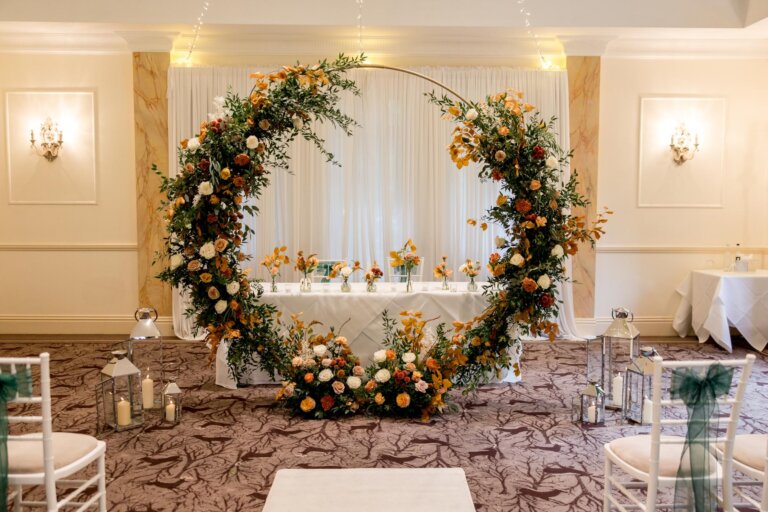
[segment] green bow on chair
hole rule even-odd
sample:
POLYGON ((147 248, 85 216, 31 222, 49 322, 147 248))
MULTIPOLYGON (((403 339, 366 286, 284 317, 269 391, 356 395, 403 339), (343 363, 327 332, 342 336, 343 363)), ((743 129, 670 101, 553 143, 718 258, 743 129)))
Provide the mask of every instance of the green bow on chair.
POLYGON ((714 512, 717 506, 716 481, 710 468, 711 453, 709 447, 710 418, 717 412, 717 398, 725 395, 729 392, 733 376, 733 368, 728 369, 718 363, 711 366, 703 377, 689 368, 674 371, 672 375, 671 398, 683 400, 688 410, 688 427, 685 445, 681 457, 675 489, 675 509, 699 512, 714 512), (687 453, 689 458, 689 467, 683 464, 687 453))
POLYGON ((8 453, 7 449, 8 433, 8 421, 7 402, 20 396, 29 397, 32 393, 32 383, 31 374, 27 368, 15 374, 5 373, 0 373, 0 500, 0 512, 7 512, 8 484, 8 453))

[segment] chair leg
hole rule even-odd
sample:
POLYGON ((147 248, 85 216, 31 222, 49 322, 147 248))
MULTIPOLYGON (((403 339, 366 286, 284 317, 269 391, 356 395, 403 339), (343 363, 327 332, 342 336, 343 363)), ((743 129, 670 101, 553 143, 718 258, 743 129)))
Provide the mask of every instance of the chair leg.
POLYGON ((605 459, 604 470, 604 499, 603 512, 610 512, 612 508, 611 504, 610 497, 612 491, 610 478, 612 477, 612 464, 609 458, 606 455, 605 459))
POLYGON ((106 454, 102 453, 98 460, 97 470, 99 474, 98 487, 98 491, 100 495, 99 502, 99 512, 107 512, 106 486, 105 483, 105 455, 106 454))
POLYGON ((15 491, 16 489, 16 492, 14 498, 13 508, 14 512, 21 512, 22 494, 22 487, 21 485, 17 485, 15 491))

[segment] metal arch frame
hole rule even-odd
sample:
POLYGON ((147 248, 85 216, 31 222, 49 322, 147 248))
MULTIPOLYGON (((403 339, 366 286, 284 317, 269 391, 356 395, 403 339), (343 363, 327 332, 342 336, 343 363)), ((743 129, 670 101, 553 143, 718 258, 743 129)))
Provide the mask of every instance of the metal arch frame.
POLYGON ((440 87, 453 95, 464 103, 469 104, 470 102, 468 101, 455 91, 444 84, 426 75, 407 69, 398 67, 379 64, 363 64, 358 65, 357 68, 366 69, 383 69, 395 71, 411 75, 428 81, 440 87))

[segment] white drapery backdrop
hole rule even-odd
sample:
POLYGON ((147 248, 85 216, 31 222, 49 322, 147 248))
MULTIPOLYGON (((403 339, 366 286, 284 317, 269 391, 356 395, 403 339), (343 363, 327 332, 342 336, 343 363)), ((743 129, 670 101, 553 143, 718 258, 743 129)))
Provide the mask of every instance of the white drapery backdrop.
MULTIPOLYGON (((414 240, 423 259, 424 280, 431 280, 431 270, 445 254, 457 280, 464 279, 457 269, 467 257, 483 264, 494 249, 494 237, 502 233, 492 224, 486 232, 467 224, 467 218, 479 219, 498 196, 498 187, 490 182, 480 182, 473 167, 457 170, 446 150, 454 124, 441 119, 438 108, 428 102, 424 94, 439 88, 414 76, 383 70, 359 69, 348 72, 361 89, 361 96, 344 95, 339 106, 360 124, 350 138, 331 126, 321 125, 316 127, 341 167, 326 162, 312 144, 298 139, 291 149, 290 171, 272 169, 271 184, 258 203, 261 213, 248 221, 256 232, 244 248, 252 257, 253 275, 266 279, 266 271, 256 265, 276 246, 286 245, 292 260, 298 250, 317 254, 320 259, 359 260, 367 268, 375 259, 386 273, 389 251, 400 248, 409 237, 414 240)), ((569 148, 567 72, 499 68, 426 67, 413 69, 447 85, 470 101, 483 101, 486 95, 513 88, 524 92, 526 101, 536 106, 544 118, 556 117, 555 127, 562 148, 569 148)), ((214 110, 212 100, 230 90, 244 96, 251 90, 250 71, 273 71, 269 68, 226 67, 176 68, 168 70, 170 175, 177 174, 177 142, 198 132, 200 123, 214 110)), ((563 302, 558 320, 564 337, 578 337, 572 302, 572 286, 568 283, 560 288, 563 302)), ((186 307, 183 295, 174 291, 173 318, 175 335, 185 339, 194 339, 192 319, 183 315, 186 307)), ((292 265, 281 273, 283 282, 299 279, 292 265)))

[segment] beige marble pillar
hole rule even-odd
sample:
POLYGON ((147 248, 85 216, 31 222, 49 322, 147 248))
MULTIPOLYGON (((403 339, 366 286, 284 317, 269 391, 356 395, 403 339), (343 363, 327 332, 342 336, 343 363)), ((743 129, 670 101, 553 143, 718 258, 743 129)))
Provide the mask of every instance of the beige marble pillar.
POLYGON ((167 73, 170 62, 170 54, 164 53, 135 52, 133 56, 134 117, 137 207, 139 301, 141 306, 154 306, 161 316, 169 316, 172 312, 170 287, 155 278, 160 269, 153 262, 156 252, 162 249, 165 228, 157 209, 161 202, 160 181, 152 170, 153 163, 166 174, 168 167, 168 130, 167 73))
MULTIPOLYGON (((569 88, 570 141, 573 156, 571 168, 579 173, 579 190, 590 202, 589 207, 577 209, 574 214, 585 216, 588 223, 595 219, 597 207, 598 145, 599 123, 600 70, 601 63, 600 57, 567 57, 569 88)), ((595 278, 596 252, 586 243, 580 249, 573 261, 574 295, 574 303, 576 318, 593 318, 595 314, 595 278)))

